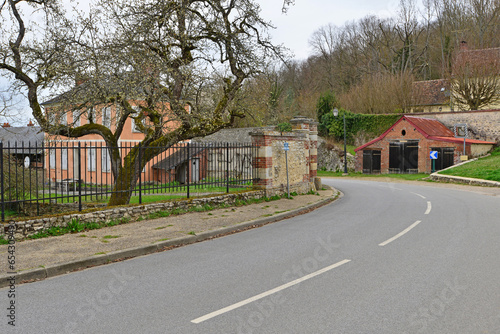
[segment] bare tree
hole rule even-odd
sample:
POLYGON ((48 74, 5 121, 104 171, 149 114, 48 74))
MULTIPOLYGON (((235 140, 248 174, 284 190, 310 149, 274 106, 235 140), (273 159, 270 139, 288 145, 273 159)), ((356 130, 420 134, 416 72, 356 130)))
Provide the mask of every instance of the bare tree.
POLYGON ((468 5, 471 29, 475 40, 477 40, 477 48, 486 48, 492 46, 491 41, 498 43, 500 42, 498 34, 500 33, 500 1, 496 0, 468 0, 468 5))
POLYGON ((500 101, 500 48, 495 49, 477 50, 463 51, 458 54, 455 60, 451 80, 451 85, 453 104, 461 109, 478 110, 495 104, 500 101))
POLYGON ((100 135, 110 148, 111 168, 115 181, 115 190, 108 205, 128 204, 140 172, 147 162, 166 148, 180 141, 212 133, 231 125, 236 117, 244 117, 239 111, 231 106, 244 81, 258 73, 261 67, 270 57, 281 56, 282 51, 271 43, 267 34, 270 24, 259 16, 259 5, 252 0, 199 0, 119 1, 104 0, 87 16, 75 21, 66 18, 57 0, 4 0, 0 7, 4 21, 9 23, 9 32, 0 43, 0 69, 14 75, 17 82, 25 88, 33 115, 44 131, 50 134, 76 138, 90 134, 100 135), (66 87, 74 80, 75 76, 87 79, 86 83, 59 96, 51 111, 61 114, 74 109, 84 111, 96 105, 114 105, 118 110, 112 127, 96 123, 97 115, 90 117, 87 124, 76 126, 52 122, 48 114, 43 112, 38 95, 42 89, 66 87), (136 126, 146 137, 124 157, 119 156, 118 141, 128 118, 132 118, 136 126), (22 7, 27 5, 44 13, 44 25, 40 35, 28 35, 22 7), (218 84, 220 94, 215 100, 207 97, 210 88, 218 84), (133 100, 139 108, 138 113, 133 107, 133 100))
POLYGON ((414 80, 414 76, 410 72, 392 74, 384 72, 378 72, 365 77, 359 84, 354 86, 347 92, 339 96, 339 101, 343 108, 350 110, 356 113, 375 114, 382 114, 403 112, 407 112, 414 103, 415 99, 412 88, 414 80))

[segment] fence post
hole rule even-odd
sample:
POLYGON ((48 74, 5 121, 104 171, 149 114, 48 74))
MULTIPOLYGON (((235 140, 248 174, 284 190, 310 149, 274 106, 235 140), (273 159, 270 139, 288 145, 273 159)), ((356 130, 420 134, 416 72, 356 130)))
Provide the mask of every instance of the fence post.
MULTIPOLYGON (((40 193, 39 187, 38 168, 38 144, 35 140, 35 169, 36 197, 37 212, 37 216, 40 216, 39 199, 39 191, 40 193)), ((44 181, 43 175, 45 174, 42 174, 42 191, 44 191, 44 190, 43 183, 44 185, 43 179, 44 181)), ((42 160, 43 158, 43 150, 42 152, 42 160)))
POLYGON ((190 156, 190 144, 188 141, 187 146, 187 169, 186 173, 187 191, 187 198, 190 198, 190 163, 191 165, 190 156))
POLYGON ((1 192, 2 210, 1 214, 1 218, 2 222, 5 221, 5 207, 4 188, 4 178, 3 159, 3 153, 4 155, 3 148, 3 142, 0 141, 0 180, 1 186, 0 184, 1 192))
POLYGON ((229 193, 229 142, 227 142, 226 145, 226 193, 229 193))
POLYGON ((142 163, 141 162, 141 156, 142 148, 139 144, 138 160, 139 158, 138 164, 139 162, 139 204, 142 204, 142 168, 140 168, 142 163))
POLYGON ((82 189, 81 166, 81 143, 79 140, 78 144, 78 148, 77 152, 78 152, 77 158, 78 164, 78 170, 79 196, 79 212, 83 211, 82 210, 82 189))

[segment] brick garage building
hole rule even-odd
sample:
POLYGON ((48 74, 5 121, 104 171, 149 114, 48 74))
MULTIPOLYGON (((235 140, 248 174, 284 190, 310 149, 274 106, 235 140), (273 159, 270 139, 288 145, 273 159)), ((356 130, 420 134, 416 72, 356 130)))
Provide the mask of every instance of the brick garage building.
MULTIPOLYGON (((356 153, 356 170, 365 173, 430 173, 432 169, 432 163, 429 157, 430 151, 438 151, 438 160, 436 160, 436 170, 442 169, 458 163, 463 152, 464 139, 455 137, 454 133, 444 125, 435 119, 407 116, 403 116, 385 132, 377 138, 355 149, 356 153)), ((466 155, 473 157, 484 155, 492 149, 495 143, 472 139, 465 139, 466 155)))

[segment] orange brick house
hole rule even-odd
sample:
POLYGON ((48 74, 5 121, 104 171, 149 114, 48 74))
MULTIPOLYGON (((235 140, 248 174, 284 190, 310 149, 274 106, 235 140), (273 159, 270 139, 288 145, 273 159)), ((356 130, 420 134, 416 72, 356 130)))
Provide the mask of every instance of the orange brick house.
MULTIPOLYGON (((114 179, 111 170, 110 156, 103 138, 96 134, 91 134, 76 138, 71 138, 59 136, 46 135, 47 146, 56 148, 50 149, 45 161, 45 166, 49 180, 57 183, 64 180, 81 179, 86 183, 93 184, 110 185, 114 183, 114 179)), ((71 125, 75 127, 89 123, 90 118, 94 123, 104 125, 114 132, 116 128, 115 121, 119 106, 113 104, 107 105, 97 105, 84 110, 65 111, 63 105, 64 93, 42 104, 52 123, 58 123, 71 125)), ((145 135, 136 128, 133 119, 129 117, 125 123, 118 142, 122 159, 133 147, 144 139, 145 135)), ((174 171, 171 178, 167 179, 153 170, 152 166, 175 152, 178 148, 171 148, 152 159, 143 170, 141 176, 143 180, 162 182, 172 182, 175 178, 174 171)), ((128 101, 139 112, 140 100, 128 101)), ((165 129, 176 127, 175 121, 166 121, 165 129)), ((168 102, 165 102, 167 110, 169 107, 168 102)), ((142 123, 147 126, 147 122, 142 123)))
MULTIPOLYGON (((460 157, 463 153, 464 145, 464 139, 456 137, 454 133, 439 121, 432 119, 409 116, 405 115, 381 135, 377 138, 355 149, 355 169, 360 172, 367 173, 430 173, 432 169, 432 162, 430 158, 430 151, 438 151, 438 158, 435 162, 436 171, 445 168, 460 162, 460 157)), ((465 138, 465 153, 472 158, 483 155, 490 151, 496 143, 465 138)))

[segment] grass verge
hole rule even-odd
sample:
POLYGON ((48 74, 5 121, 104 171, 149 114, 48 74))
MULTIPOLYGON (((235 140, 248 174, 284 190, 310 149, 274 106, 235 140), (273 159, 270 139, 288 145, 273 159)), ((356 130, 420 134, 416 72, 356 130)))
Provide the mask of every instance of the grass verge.
POLYGON ((497 147, 488 157, 480 158, 477 160, 463 165, 448 169, 444 171, 440 171, 439 174, 456 176, 488 180, 500 182, 500 147, 497 147))

